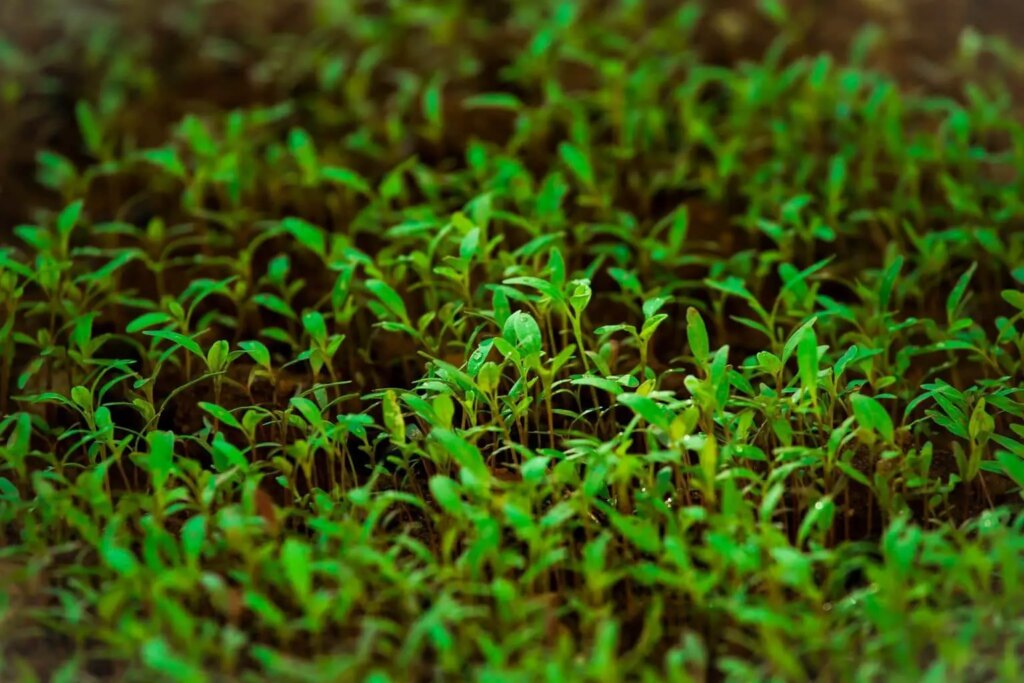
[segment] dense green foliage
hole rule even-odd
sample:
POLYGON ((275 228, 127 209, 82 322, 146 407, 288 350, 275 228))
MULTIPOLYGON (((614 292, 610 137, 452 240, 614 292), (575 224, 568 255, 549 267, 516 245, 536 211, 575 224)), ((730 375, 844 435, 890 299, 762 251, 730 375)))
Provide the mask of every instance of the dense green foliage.
POLYGON ((1024 129, 1006 80, 1024 63, 1007 43, 968 32, 944 65, 952 75, 941 95, 884 69, 885 33, 866 28, 832 54, 811 50, 809 14, 773 1, 724 12, 694 2, 303 2, 10 0, 0 11, 0 132, 5 149, 0 257, 0 679, 60 681, 637 680, 1019 680, 1024 634, 1024 228, 1024 129), (726 39, 740 33, 751 55, 726 39))

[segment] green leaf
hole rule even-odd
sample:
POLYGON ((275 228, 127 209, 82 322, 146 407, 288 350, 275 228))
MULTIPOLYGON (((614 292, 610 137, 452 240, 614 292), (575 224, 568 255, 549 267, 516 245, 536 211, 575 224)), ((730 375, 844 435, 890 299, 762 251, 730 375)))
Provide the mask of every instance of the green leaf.
POLYGON ((1001 293, 1002 298, 1008 303, 1018 309, 1019 311, 1024 312, 1024 292, 1012 290, 1003 290, 1001 293))
POLYGON ((784 345, 781 361, 784 365, 789 359, 797 348, 799 344, 803 339, 808 330, 813 328, 817 318, 812 317, 793 332, 784 345))
POLYGON ((557 149, 562 160, 582 184, 588 188, 593 188, 595 184, 595 176, 589 159, 585 153, 577 147, 567 142, 562 142, 557 149))
POLYGON ((2 501, 9 505, 18 502, 20 499, 20 495, 18 489, 11 481, 4 477, 0 477, 0 501, 2 501))
POLYGON ((462 497, 461 489, 458 483, 448 477, 441 475, 434 475, 429 481, 429 487, 432 495, 435 501, 446 512, 455 516, 461 516, 465 508, 465 504, 462 497))
POLYGON ((479 227, 473 227, 464 237, 460 243, 459 252, 460 258, 468 263, 478 256, 481 231, 479 227))
POLYGON ((391 313, 407 324, 411 324, 404 301, 394 288, 385 282, 375 279, 371 279, 366 282, 367 288, 378 298, 391 313))
POLYGON ((472 479, 479 483, 487 483, 490 479, 490 472, 479 449, 451 430, 439 428, 431 430, 431 438, 437 441, 460 467, 468 471, 472 479))
POLYGON ((366 179, 356 172, 349 169, 335 166, 328 166, 321 169, 320 174, 322 179, 326 181, 347 187, 355 192, 368 195, 372 193, 372 188, 366 179))
POLYGON ((289 582, 299 601, 303 603, 309 599, 312 593, 313 584, 312 565, 312 553, 309 545, 295 538, 288 538, 281 546, 281 561, 285 575, 289 582))
POLYGON ((640 339, 645 342, 649 341, 656 331, 659 326, 668 318, 668 314, 656 314, 647 318, 646 317, 639 335, 640 339))
POLYGON ((587 375, 571 380, 572 384, 578 386, 592 386, 608 392, 615 396, 621 395, 625 391, 622 385, 615 381, 610 379, 587 375))
POLYGON ((445 392, 434 397, 431 403, 434 413, 437 419, 437 426, 450 429, 452 424, 455 412, 455 405, 453 400, 450 395, 445 392))
POLYGON ((478 389, 485 394, 491 394, 495 392, 499 386, 501 379, 501 371, 500 366, 493 362, 484 362, 476 375, 478 389))
POLYGON ((300 218, 294 217, 286 217, 281 221, 282 228, 293 236, 300 244, 322 257, 326 257, 326 235, 322 229, 300 218))
POLYGON ((273 294, 267 293, 257 293, 252 298, 253 302, 275 313, 291 319, 297 319, 297 315, 287 303, 279 297, 273 294))
POLYGON ((996 459, 1006 475, 1016 483, 1019 487, 1024 488, 1024 458, 1019 457, 1009 452, 1000 450, 996 454, 996 459))
POLYGON ((515 96, 509 93, 497 92, 491 92, 489 93, 481 93, 467 97, 462 102, 463 108, 470 109, 480 108, 497 109, 503 109, 517 111, 523 107, 522 102, 515 96))
POLYGON ((207 402, 199 402, 198 406, 217 420, 229 426, 242 430, 243 426, 233 415, 230 411, 218 405, 207 402))
POLYGON ((145 335, 170 342, 176 345, 183 347, 198 357, 205 360, 205 355, 201 347, 191 338, 176 332, 168 330, 151 330, 143 332, 145 335))
POLYGON ((672 301, 672 296, 662 296, 649 299, 644 301, 642 307, 643 314, 645 318, 650 318, 657 314, 665 305, 672 301))
POLYGON ((903 514, 891 522, 889 527, 883 536, 881 545, 888 564, 903 576, 907 576, 914 566, 923 535, 921 528, 909 523, 909 515, 903 514))
POLYGON ((817 339, 814 329, 808 326, 797 346, 797 354, 798 370, 802 387, 811 395, 813 401, 817 401, 817 381, 819 369, 819 363, 817 339))
POLYGON ((91 410, 93 407, 93 398, 91 392, 87 387, 78 385, 72 388, 70 394, 72 400, 76 405, 84 410, 91 410))
POLYGON ((879 307, 881 311, 887 311, 890 303, 892 294, 894 290, 896 281, 902 268, 904 261, 903 256, 897 256, 892 263, 883 273, 880 284, 879 295, 879 307))
POLYGON ((33 280, 37 276, 37 272, 18 261, 12 260, 8 247, 0 247, 0 270, 8 270, 15 273, 28 280, 33 280))
POLYGON ((829 168, 828 185, 828 197, 830 206, 835 208, 842 196, 847 179, 847 165, 845 157, 836 154, 831 160, 829 168))
POLYGON ((74 182, 78 175, 75 165, 64 156, 48 150, 37 151, 36 158, 38 169, 38 180, 47 187, 58 191, 74 182))
POLYGON ((575 280, 573 286, 573 292, 568 301, 578 316, 588 305, 592 297, 592 291, 591 284, 589 279, 575 280))
POLYGON ((833 375, 837 381, 844 373, 849 364, 855 360, 858 356, 859 350, 856 345, 852 345, 839 359, 833 367, 833 375))
POLYGON ((204 674, 185 658, 175 652, 163 638, 156 637, 148 640, 140 647, 142 661, 154 676, 179 683, 201 681, 205 680, 204 674))
POLYGON ((878 432, 887 442, 893 443, 895 435, 894 424, 886 409, 875 399, 866 395, 858 393, 852 395, 851 400, 855 416, 861 427, 878 432))
POLYGON ((102 133, 95 113, 91 105, 83 99, 76 103, 75 113, 79 129, 86 148, 93 156, 98 156, 102 147, 102 133))
POLYGON ((503 288, 494 288, 492 295, 492 302, 495 319, 498 325, 503 327, 508 318, 511 314, 511 310, 508 295, 503 288))
POLYGON ((466 371, 471 377, 475 377, 483 365, 487 360, 491 352, 494 342, 493 338, 482 340, 478 347, 470 356, 467 362, 467 366, 466 371))
POLYGON ((801 288, 806 289, 805 283, 808 278, 826 267, 834 260, 835 256, 830 256, 817 262, 811 266, 801 271, 797 271, 794 265, 787 263, 780 264, 779 271, 785 281, 784 285, 780 291, 780 294, 792 290, 800 292, 801 288))
POLYGON ((273 602, 264 595, 253 590, 247 590, 244 595, 244 601, 245 603, 257 619, 256 623, 263 622, 272 629, 280 629, 287 623, 288 619, 282 610, 273 602))
POLYGON ((624 393, 617 396, 617 401, 628 407, 635 413, 652 425, 668 432, 672 419, 671 413, 665 408, 649 397, 633 393, 624 393))
POLYGON ((551 284, 560 292, 565 288, 566 278, 566 266, 565 259, 561 251, 556 247, 552 247, 549 254, 548 269, 550 273, 551 284))
POLYGON ((503 283, 509 285, 513 285, 529 287, 537 290, 542 294, 555 301, 563 301, 565 297, 553 284, 541 278, 529 276, 522 276, 505 279, 503 283))
POLYGON ((643 290, 643 286, 635 272, 621 268, 611 266, 608 270, 609 275, 622 287, 624 291, 629 292, 637 296, 641 296, 643 290))
POLYGON ((570 188, 562 172, 555 171, 546 177, 536 197, 536 206, 535 210, 538 216, 544 218, 550 218, 559 215, 565 198, 570 188))
POLYGON ((309 424, 315 428, 322 428, 325 423, 320 410, 314 402, 308 399, 301 397, 294 397, 290 399, 290 405, 296 409, 306 420, 309 424))
POLYGON ((538 357, 542 349, 542 335, 538 323, 530 314, 523 311, 516 311, 507 319, 503 329, 502 336, 507 342, 516 346, 525 358, 538 357))
POLYGON ((57 218, 56 225, 59 234, 64 237, 70 234, 79 221, 84 205, 84 200, 77 200, 64 208, 57 218))
MULTIPOLYGON (((442 82, 439 77, 435 77, 422 94, 422 99, 421 103, 424 116, 428 123, 433 127, 438 127, 442 125, 443 102, 442 82)), ((436 72, 438 75, 442 72, 436 72)))
POLYGON ((397 198, 401 196, 405 190, 405 181, 403 176, 407 168, 406 164, 403 163, 390 171, 383 179, 378 188, 378 192, 382 198, 389 201, 397 198))
POLYGON ((286 253, 282 253, 272 257, 267 265, 267 276, 269 281, 282 288, 288 284, 288 277, 291 267, 291 261, 290 256, 286 253))
POLYGON ((861 472, 851 465, 841 461, 837 461, 834 465, 848 477, 868 488, 871 486, 870 480, 861 472))
POLYGON ((127 250, 120 253, 108 262, 96 269, 83 274, 74 280, 77 283, 87 283, 102 282, 118 270, 128 263, 138 258, 139 254, 134 250, 127 250))
POLYGON ((218 340, 212 344, 206 356, 206 360, 207 368, 212 372, 220 372, 225 370, 227 366, 230 354, 230 348, 227 340, 218 340))
POLYGON ((271 358, 269 350, 262 342, 252 340, 239 342, 239 347, 248 354, 256 364, 270 371, 272 369, 271 364, 271 358))
POLYGON ((303 315, 302 321, 304 328, 314 342, 321 346, 326 344, 328 333, 325 320, 322 314, 317 311, 311 311, 303 315))
POLYGON ((760 366, 768 373, 772 375, 777 375, 783 369, 783 365, 780 359, 773 354, 767 351, 761 351, 756 354, 756 358, 760 366))
POLYGON ((610 518, 613 526, 626 540, 642 552, 657 555, 661 549, 661 537, 658 528, 650 519, 613 513, 610 518))
POLYGON ((158 489, 162 487, 174 469, 174 458, 175 436, 173 432, 161 431, 154 431, 147 434, 147 441, 149 445, 149 452, 147 460, 148 469, 154 485, 158 489))
POLYGON ((127 549, 114 545, 110 542, 105 541, 101 546, 101 554, 106 565, 119 574, 123 576, 130 576, 136 573, 138 569, 138 562, 135 555, 127 549))
POLYGON ((154 165, 174 177, 184 179, 188 173, 177 152, 173 148, 161 148, 147 149, 140 152, 139 157, 142 161, 154 165))
POLYGON ((815 530, 820 534, 824 534, 832 527, 835 511, 835 505, 830 497, 824 497, 809 508, 799 528, 797 541, 798 545, 803 545, 815 530))
POLYGON ((687 323, 686 328, 687 338, 694 356, 698 363, 704 364, 709 356, 710 350, 708 335, 706 327, 700 314, 694 307, 689 307, 687 311, 687 323))
POLYGON ((219 432, 215 435, 212 446, 214 464, 219 472, 224 472, 233 467, 237 467, 244 472, 248 470, 249 464, 243 452, 225 439, 222 432, 219 432))
POLYGON ((709 380, 714 390, 715 399, 718 410, 723 410, 728 400, 730 384, 727 377, 729 346, 727 345, 720 348, 712 354, 709 372, 709 380))
POLYGON ((337 422, 342 425, 351 433, 364 440, 367 436, 366 427, 375 424, 371 416, 363 414, 349 414, 347 415, 338 415, 336 418, 337 422))
POLYGON ((732 315, 729 318, 734 321, 759 332, 769 339, 773 337, 770 329, 762 323, 742 316, 732 315))
POLYGON ((785 25, 789 18, 789 14, 785 4, 780 0, 759 0, 758 5, 759 9, 775 23, 780 26, 785 25))
POLYGON ((977 266, 976 262, 970 266, 966 272, 962 274, 957 283, 948 295, 946 305, 947 319, 950 324, 954 323, 959 306, 977 266))
POLYGON ((289 148, 303 174, 304 181, 309 182, 317 177, 318 165, 317 154, 313 140, 309 133, 300 128, 293 128, 289 133, 288 142, 289 148))
POLYGON ((724 280, 713 280, 709 279, 705 281, 708 286, 728 294, 742 298, 753 304, 758 300, 750 293, 741 279, 734 276, 730 276, 724 280))
POLYGON ((699 462, 704 481, 704 486, 710 499, 714 499, 714 488, 715 476, 718 470, 719 454, 718 444, 713 434, 709 434, 705 438, 699 454, 699 462))
POLYGON ((995 426, 994 419, 985 410, 987 400, 983 398, 978 401, 973 410, 968 423, 968 431, 969 435, 972 440, 987 440, 994 430, 995 426))

